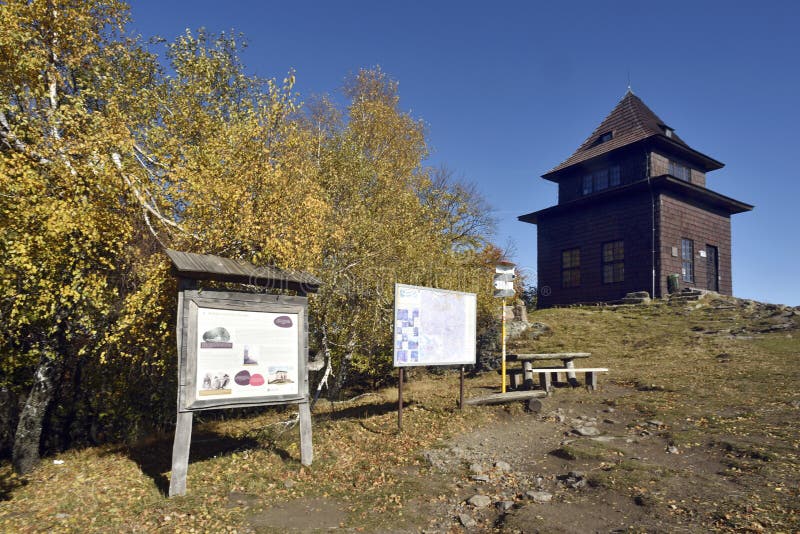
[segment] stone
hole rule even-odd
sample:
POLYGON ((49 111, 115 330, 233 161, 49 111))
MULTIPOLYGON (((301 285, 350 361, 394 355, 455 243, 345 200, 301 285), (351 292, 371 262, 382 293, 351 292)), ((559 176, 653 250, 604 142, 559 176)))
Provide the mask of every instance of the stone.
POLYGON ((458 516, 461 524, 466 528, 473 528, 477 526, 477 522, 472 517, 467 514, 462 513, 458 516))
POLYGON ((647 422, 648 425, 656 427, 661 427, 665 426, 663 422, 659 420, 651 420, 647 422))
POLYGON ((587 485, 587 480, 584 478, 574 480, 570 480, 567 484, 568 487, 572 489, 581 489, 587 485))
POLYGON ((579 435, 584 437, 597 436, 601 434, 601 431, 597 427, 593 426, 578 426, 573 429, 574 432, 579 435))
POLYGON ((542 504, 544 503, 548 503, 552 500, 553 496, 551 493, 543 491, 527 491, 525 496, 533 501, 533 502, 542 504))
POLYGON ((474 507, 479 509, 484 508, 490 505, 492 501, 489 496, 480 494, 476 494, 468 499, 467 503, 474 507))
POLYGON ((469 478, 474 481, 478 482, 482 482, 484 483, 489 481, 489 477, 486 475, 473 475, 469 478))
POLYGON ((292 480, 288 479, 286 480, 285 480, 283 484, 286 489, 291 489, 293 488, 295 484, 292 480))
POLYGON ((479 475, 483 474, 485 471, 485 469, 483 465, 478 463, 472 463, 469 468, 470 472, 474 474, 479 475))
POLYGON ((509 472, 512 470, 511 465, 504 461, 496 461, 494 465, 494 467, 498 470, 502 472, 509 472))
POLYGON ((667 453, 672 454, 679 454, 679 450, 676 446, 672 445, 674 446, 669 446, 667 449, 667 453))
POLYGON ((501 512, 505 512, 513 508, 514 504, 514 501, 508 500, 504 500, 496 503, 496 508, 501 512))

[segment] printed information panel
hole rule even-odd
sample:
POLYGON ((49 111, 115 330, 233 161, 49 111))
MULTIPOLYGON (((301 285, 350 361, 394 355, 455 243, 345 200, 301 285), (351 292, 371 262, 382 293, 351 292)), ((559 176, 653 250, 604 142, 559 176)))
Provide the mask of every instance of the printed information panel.
POLYGON ((199 307, 197 311, 197 359, 195 389, 195 398, 242 398, 272 396, 295 395, 299 393, 298 354, 298 314, 230 310, 199 307))
POLYGON ((477 299, 476 294, 450 291, 425 287, 395 284, 394 367, 441 365, 459 365, 474 364, 476 360, 476 321, 477 299))

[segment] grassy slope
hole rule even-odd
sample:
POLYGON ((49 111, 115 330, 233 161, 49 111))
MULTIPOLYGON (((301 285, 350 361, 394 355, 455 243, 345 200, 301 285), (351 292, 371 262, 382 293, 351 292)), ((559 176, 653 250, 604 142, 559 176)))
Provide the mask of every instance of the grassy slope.
MULTIPOLYGON (((335 408, 323 400, 315 413, 315 462, 311 468, 300 467, 297 430, 281 432, 278 423, 292 412, 271 410, 249 418, 196 425, 186 497, 167 500, 161 493, 169 474, 171 437, 155 438, 134 448, 109 446, 73 451, 58 456, 63 465, 54 465, 51 457, 26 480, 15 479, 7 465, 0 468, 0 532, 65 531, 241 531, 246 520, 241 508, 231 504, 231 493, 258 496, 251 509, 300 497, 317 496, 335 498, 348 513, 347 525, 379 528, 388 517, 396 527, 416 519, 402 515, 404 502, 416 495, 424 481, 406 475, 420 466, 419 452, 458 432, 482 426, 494 418, 497 409, 453 410, 458 381, 452 374, 419 378, 411 382, 406 397, 412 402, 404 415, 405 433, 396 433, 395 390, 387 390, 335 408)), ((738 530, 754 524, 798 527, 797 505, 800 476, 800 432, 796 427, 800 397, 800 332, 797 315, 786 320, 786 310, 743 305, 731 299, 708 299, 702 303, 673 306, 664 303, 634 308, 574 308, 538 311, 529 319, 552 325, 554 333, 536 342, 536 351, 592 351, 592 365, 611 367, 612 373, 600 379, 631 386, 630 394, 617 400, 649 417, 657 417, 670 427, 671 439, 682 447, 714 447, 729 460, 730 476, 737 476, 752 505, 744 509, 721 496, 715 528, 738 530), (751 335, 781 321, 794 321, 794 329, 751 335)), ((481 388, 498 382, 498 376, 492 373, 468 381, 474 395, 481 388)))

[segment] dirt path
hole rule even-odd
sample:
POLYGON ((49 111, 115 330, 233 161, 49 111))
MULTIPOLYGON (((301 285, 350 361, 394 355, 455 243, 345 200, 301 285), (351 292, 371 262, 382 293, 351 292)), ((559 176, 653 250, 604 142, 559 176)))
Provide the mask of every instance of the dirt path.
POLYGON ((713 496, 737 493, 736 486, 720 474, 724 469, 715 452, 705 447, 693 447, 685 451, 671 445, 669 429, 663 422, 617 408, 615 398, 632 393, 628 388, 609 386, 593 395, 580 390, 559 390, 545 402, 542 414, 527 414, 517 409, 500 409, 501 421, 477 431, 458 437, 445 448, 428 451, 426 457, 435 473, 452 479, 456 490, 437 511, 440 519, 426 530, 445 533, 449 530, 520 532, 563 532, 573 533, 623 531, 670 532, 702 532, 713 513, 713 496), (469 500, 476 495, 486 495, 489 499, 469 500))
MULTIPOLYGON (((479 409, 496 410, 496 421, 476 431, 458 436, 438 448, 424 451, 424 467, 397 469, 401 476, 418 489, 416 496, 404 503, 404 514, 395 518, 390 529, 381 528, 379 532, 512 532, 535 533, 640 532, 706 532, 713 522, 717 504, 721 499, 740 500, 747 507, 746 497, 736 482, 722 474, 725 470, 719 451, 705 444, 673 446, 670 426, 635 411, 617 406, 619 398, 633 394, 634 390, 611 384, 592 394, 582 389, 559 388, 545 401, 541 414, 526 413, 520 405, 479 409)), ((364 531, 343 519, 342 509, 335 502, 296 502, 288 505, 294 510, 292 523, 274 523, 268 518, 284 516, 277 507, 249 518, 255 531, 312 531, 323 530, 364 531)))

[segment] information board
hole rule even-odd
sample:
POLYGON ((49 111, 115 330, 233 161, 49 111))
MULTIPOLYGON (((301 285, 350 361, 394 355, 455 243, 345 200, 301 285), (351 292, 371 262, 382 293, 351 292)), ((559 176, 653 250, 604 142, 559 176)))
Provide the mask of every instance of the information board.
POLYGON ((476 360, 476 321, 477 299, 475 294, 399 284, 395 284, 394 358, 394 367, 445 365, 459 365, 474 364, 476 360))
POLYGON ((230 310, 200 307, 197 311, 197 362, 195 392, 197 397, 242 398, 297 394, 299 380, 297 363, 298 347, 298 314, 270 313, 265 312, 230 310))
POLYGON ((298 297, 204 291, 184 291, 182 320, 184 324, 179 363, 179 405, 181 410, 196 410, 302 402, 307 400, 306 364, 307 354, 306 298, 298 297))

